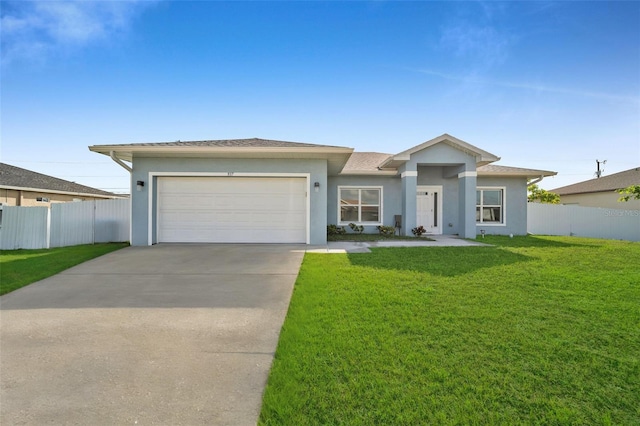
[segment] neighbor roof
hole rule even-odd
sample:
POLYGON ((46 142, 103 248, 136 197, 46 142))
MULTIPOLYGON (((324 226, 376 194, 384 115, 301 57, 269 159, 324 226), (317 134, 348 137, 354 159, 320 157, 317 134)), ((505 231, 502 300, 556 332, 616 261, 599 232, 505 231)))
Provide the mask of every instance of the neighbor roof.
POLYGON ((573 184, 551 190, 559 195, 564 195, 599 192, 606 192, 613 191, 633 185, 640 185, 640 166, 632 169, 610 175, 573 184))
POLYGON ((105 191, 68 181, 39 173, 0 162, 0 188, 9 189, 24 190, 44 192, 91 196, 105 198, 121 198, 118 195, 105 191))

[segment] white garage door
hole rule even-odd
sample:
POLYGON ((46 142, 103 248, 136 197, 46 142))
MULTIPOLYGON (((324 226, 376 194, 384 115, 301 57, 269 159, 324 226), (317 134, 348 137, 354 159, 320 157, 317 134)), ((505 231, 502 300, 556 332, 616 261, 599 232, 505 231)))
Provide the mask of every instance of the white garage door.
POLYGON ((307 187, 306 178, 197 177, 158 177, 158 242, 258 243, 306 243, 307 211, 306 195, 307 187))

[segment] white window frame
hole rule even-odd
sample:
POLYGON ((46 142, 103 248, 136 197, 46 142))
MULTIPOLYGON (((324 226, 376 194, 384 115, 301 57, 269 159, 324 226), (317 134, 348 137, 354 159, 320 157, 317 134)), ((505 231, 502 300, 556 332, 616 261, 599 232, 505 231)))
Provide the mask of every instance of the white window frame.
MULTIPOLYGON (((355 223, 359 225, 372 226, 383 225, 383 186, 338 186, 337 197, 337 216, 338 226, 347 225, 350 223, 355 223), (341 221, 341 192, 343 189, 348 190, 379 190, 380 195, 378 207, 379 211, 378 215, 379 219, 377 222, 364 222, 359 220, 355 222, 349 221, 341 221)), ((361 197, 361 192, 359 192, 358 209, 358 218, 361 219, 362 210, 361 197)))
MULTIPOLYGON (((501 209, 501 222, 484 222, 483 219, 482 213, 484 205, 483 202, 483 197, 481 194, 480 200, 480 204, 475 204, 474 208, 476 209, 480 206, 480 215, 479 220, 475 222, 477 225, 488 226, 506 226, 507 221, 506 208, 506 187, 502 186, 501 187, 493 186, 484 186, 476 188, 476 192, 481 191, 487 190, 492 191, 500 190, 502 192, 501 209)), ((488 205, 485 207, 496 207, 496 205, 488 205)))

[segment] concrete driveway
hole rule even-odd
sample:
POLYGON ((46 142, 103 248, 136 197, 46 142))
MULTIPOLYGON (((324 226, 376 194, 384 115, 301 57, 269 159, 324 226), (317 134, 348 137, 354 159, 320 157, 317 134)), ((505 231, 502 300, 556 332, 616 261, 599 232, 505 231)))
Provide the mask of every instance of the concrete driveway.
POLYGON ((0 423, 4 425, 28 424, 255 425, 258 418, 262 395, 292 291, 306 246, 276 245, 159 245, 151 247, 129 247, 93 260, 0 298, 1 313, 0 348, 0 423))

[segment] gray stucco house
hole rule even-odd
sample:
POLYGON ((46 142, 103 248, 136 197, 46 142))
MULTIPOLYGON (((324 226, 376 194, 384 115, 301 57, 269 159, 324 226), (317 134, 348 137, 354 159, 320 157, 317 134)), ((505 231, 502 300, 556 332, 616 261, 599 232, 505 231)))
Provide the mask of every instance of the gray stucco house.
POLYGON ((366 232, 375 233, 378 225, 394 226, 394 217, 401 215, 402 234, 411 235, 412 228, 422 225, 432 234, 455 234, 472 239, 482 230, 488 234, 527 234, 527 182, 550 176, 556 172, 493 165, 499 157, 449 135, 445 134, 397 154, 354 152, 352 148, 258 139, 221 140, 89 146, 89 150, 107 155, 131 172, 132 199, 131 244, 137 246, 168 242, 295 243, 326 244, 326 228, 328 224, 345 225, 352 223, 364 225, 366 232))

